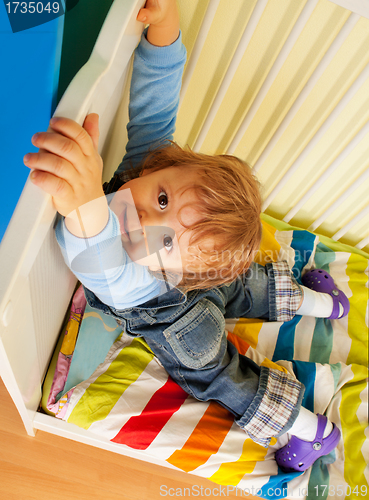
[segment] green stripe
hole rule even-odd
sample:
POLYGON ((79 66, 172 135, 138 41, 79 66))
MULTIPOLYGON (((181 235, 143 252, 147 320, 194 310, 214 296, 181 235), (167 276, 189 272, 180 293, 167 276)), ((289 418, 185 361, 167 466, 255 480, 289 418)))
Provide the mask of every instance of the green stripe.
POLYGON ((333 346, 333 328, 330 321, 322 318, 316 318, 316 322, 310 348, 309 362, 318 363, 324 364, 329 362, 333 346))
POLYGON ((329 273, 329 265, 336 260, 336 253, 331 251, 328 247, 319 242, 317 246, 316 252, 314 256, 314 259, 315 267, 324 269, 325 271, 329 273))
POLYGON ((308 494, 305 500, 310 500, 318 498, 321 500, 326 500, 328 496, 329 490, 329 474, 327 464, 332 462, 331 457, 324 456, 319 459, 313 464, 309 480, 308 490, 308 494))
POLYGON ((121 396, 128 387, 137 380, 150 362, 154 357, 152 352, 141 338, 135 338, 130 345, 122 349, 118 356, 109 366, 106 371, 97 378, 86 390, 76 405, 67 421, 77 425, 83 428, 88 429, 92 423, 106 418, 121 396))
MULTIPOLYGON (((333 346, 333 328, 331 322, 321 318, 317 318, 310 349, 309 361, 316 363, 329 363, 331 353, 333 346)), ((319 242, 314 258, 315 267, 323 269, 329 273, 329 264, 335 261, 336 257, 335 253, 330 251, 326 251, 324 246, 319 242)))
POLYGON ((339 362, 335 364, 330 364, 330 368, 332 373, 334 384, 334 393, 336 393, 337 388, 339 380, 342 370, 342 364, 339 362))

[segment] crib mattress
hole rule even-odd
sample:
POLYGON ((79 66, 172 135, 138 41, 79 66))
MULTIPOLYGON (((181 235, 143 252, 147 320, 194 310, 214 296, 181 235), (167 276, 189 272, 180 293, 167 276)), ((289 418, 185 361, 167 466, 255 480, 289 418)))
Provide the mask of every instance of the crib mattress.
POLYGON ((75 293, 67 325, 63 330, 44 384, 42 407, 45 412, 97 434, 102 438, 132 449, 145 451, 150 457, 163 459, 180 470, 209 479, 220 487, 241 488, 243 492, 270 499, 287 498, 366 498, 368 489, 368 385, 368 297, 369 255, 353 248, 263 215, 263 239, 257 262, 286 259, 297 278, 305 268, 316 267, 323 268, 330 272, 338 285, 350 299, 351 309, 348 317, 333 321, 297 316, 287 323, 267 322, 257 320, 235 319, 226 323, 228 337, 238 350, 258 363, 293 373, 307 387, 302 405, 316 413, 325 413, 342 430, 342 438, 338 447, 329 455, 320 459, 305 473, 281 473, 274 459, 274 452, 289 440, 286 436, 273 440, 268 450, 254 443, 234 422, 231 414, 214 402, 200 402, 187 395, 167 374, 143 339, 126 337, 113 319, 87 305, 81 288, 75 293))

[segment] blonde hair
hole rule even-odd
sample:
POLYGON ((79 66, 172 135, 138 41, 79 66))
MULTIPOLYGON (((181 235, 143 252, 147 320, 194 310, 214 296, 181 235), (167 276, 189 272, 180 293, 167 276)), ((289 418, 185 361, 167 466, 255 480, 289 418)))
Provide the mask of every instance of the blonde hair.
POLYGON ((247 271, 259 247, 261 238, 261 223, 260 219, 261 203, 259 184, 246 163, 236 157, 228 155, 218 155, 212 156, 194 152, 189 149, 183 149, 175 143, 171 143, 150 153, 143 163, 141 175, 171 167, 180 167, 197 172, 200 182, 190 187, 194 189, 199 200, 198 210, 201 216, 201 220, 185 228, 192 231, 190 245, 197 250, 194 254, 194 266, 190 269, 183 269, 183 278, 180 285, 185 291, 210 288, 230 283, 240 274, 247 271), (201 242, 205 243, 207 239, 214 242, 212 251, 201 248, 201 242))

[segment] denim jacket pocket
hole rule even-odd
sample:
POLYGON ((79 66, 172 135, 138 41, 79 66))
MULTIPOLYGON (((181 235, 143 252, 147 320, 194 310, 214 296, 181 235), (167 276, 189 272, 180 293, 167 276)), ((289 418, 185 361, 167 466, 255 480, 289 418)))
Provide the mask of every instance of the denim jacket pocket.
POLYGON ((206 299, 202 299, 188 312, 183 317, 163 331, 165 337, 181 364, 187 367, 194 369, 202 368, 214 361, 215 361, 222 347, 226 346, 226 341, 224 332, 225 328, 225 320, 220 310, 210 301, 206 299))

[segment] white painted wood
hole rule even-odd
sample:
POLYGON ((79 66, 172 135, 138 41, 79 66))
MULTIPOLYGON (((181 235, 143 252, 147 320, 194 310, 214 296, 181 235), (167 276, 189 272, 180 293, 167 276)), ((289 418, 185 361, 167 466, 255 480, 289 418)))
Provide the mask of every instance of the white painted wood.
POLYGON ((37 349, 37 343, 33 312, 33 305, 29 287, 29 279, 26 279, 18 289, 16 294, 12 296, 13 314, 8 325, 2 332, 2 347, 4 350, 2 358, 6 357, 7 363, 3 366, 11 367, 13 376, 27 411, 22 413, 27 431, 32 427, 32 421, 39 404, 41 397, 41 386, 40 382, 42 378, 37 349))
POLYGON ((366 237, 357 244, 356 246, 358 249, 362 249, 368 245, 369 245, 369 235, 366 237))
POLYGON ((369 19, 369 0, 328 0, 331 2, 337 5, 366 18, 369 19))
POLYGON ((369 177, 369 168, 365 171, 364 171, 354 183, 350 185, 346 191, 327 209, 323 213, 323 214, 312 223, 308 229, 312 231, 316 230, 337 208, 341 206, 343 202, 361 186, 363 182, 365 182, 369 177))
MULTIPOLYGON (((22 418, 27 432, 33 436, 33 422, 40 399, 42 381, 76 282, 75 278, 66 267, 55 242, 53 227, 56 212, 51 203, 51 198, 28 180, 0 246, 0 374, 22 418)), ((138 12, 145 0, 115 0, 109 12, 90 58, 70 84, 54 115, 68 117, 82 123, 87 113, 96 111, 100 116, 100 150, 103 150, 121 96, 129 61, 142 33, 142 24, 135 21, 138 12)))
POLYGON ((362 210, 350 221, 337 232, 332 236, 332 239, 337 240, 341 239, 344 235, 362 219, 367 215, 369 214, 369 205, 362 210))
POLYGON ((206 11, 203 21, 190 57, 187 63, 186 70, 183 77, 181 90, 180 95, 180 99, 179 106, 181 106, 199 58, 204 45, 212 23, 216 13, 220 0, 210 0, 209 4, 206 11))
POLYGON ((47 432, 79 442, 93 446, 133 458, 163 466, 172 469, 178 470, 176 467, 161 459, 151 456, 145 451, 135 450, 124 445, 105 440, 99 436, 75 425, 50 416, 38 413, 35 417, 34 422, 35 429, 41 430, 47 432))
POLYGON ((276 196, 300 166, 328 130, 335 122, 338 117, 351 100, 353 99, 355 95, 365 83, 369 76, 369 63, 364 69, 360 75, 335 107, 331 113, 318 130, 313 137, 294 162, 277 185, 275 187, 263 203, 263 211, 267 208, 276 196))
POLYGON ((294 216, 305 204, 324 183, 335 171, 349 155, 360 143, 369 132, 369 121, 350 142, 326 170, 315 182, 313 185, 288 213, 286 215, 283 219, 285 222, 289 222, 294 216))
POLYGON ((100 128, 99 148, 102 149, 120 98, 127 66, 133 51, 137 44, 142 31, 142 24, 135 21, 139 8, 146 2, 142 0, 115 0, 112 5, 95 45, 90 58, 77 74, 68 87, 65 95, 55 111, 54 116, 67 116, 81 124, 88 113, 93 112, 100 114, 99 124, 100 128))
POLYGON ((291 51, 309 19, 319 0, 309 0, 306 4, 299 16, 275 61, 252 104, 249 109, 229 147, 227 153, 232 154, 234 153, 239 143, 242 139, 247 129, 276 78, 291 51))
POLYGON ((272 150, 287 128, 318 81, 341 47, 359 20, 360 17, 352 14, 345 23, 340 32, 323 57, 317 66, 302 90, 297 98, 276 130, 273 136, 264 150, 254 165, 253 170, 255 173, 260 169, 263 163, 272 150))
POLYGON ((200 150, 213 121, 220 107, 225 95, 243 57, 245 51, 257 27, 259 21, 266 7, 268 0, 258 0, 257 4, 256 4, 237 48, 218 91, 199 134, 194 145, 193 150, 197 152, 200 150))

